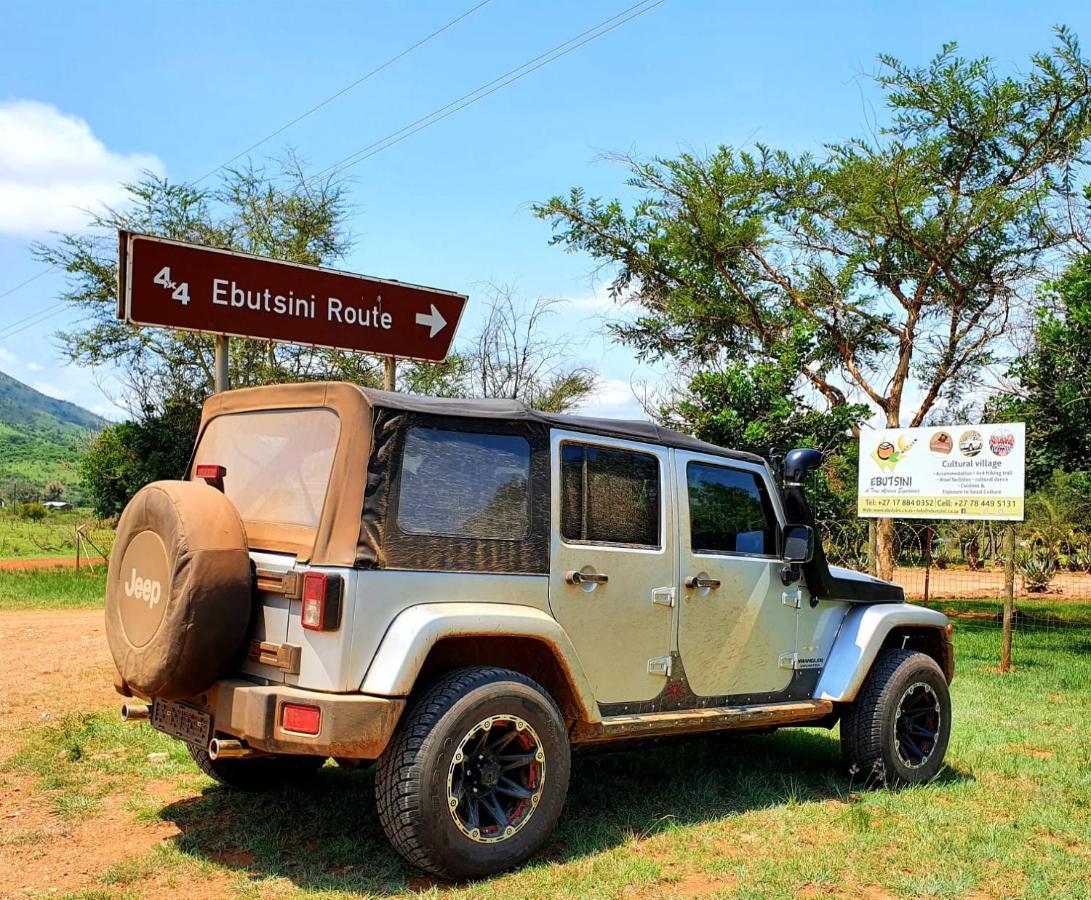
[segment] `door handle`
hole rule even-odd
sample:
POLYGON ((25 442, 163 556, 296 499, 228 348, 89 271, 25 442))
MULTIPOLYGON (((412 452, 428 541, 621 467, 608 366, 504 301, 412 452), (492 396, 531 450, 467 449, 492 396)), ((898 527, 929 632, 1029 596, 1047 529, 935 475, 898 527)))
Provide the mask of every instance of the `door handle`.
POLYGON ((714 589, 719 588, 722 582, 718 579, 696 576, 688 576, 684 582, 685 586, 690 589, 704 589, 702 588, 714 589))
POLYGON ((566 582, 573 585, 590 584, 606 584, 608 581, 608 575, 600 573, 586 573, 574 570, 566 572, 565 577, 566 582))

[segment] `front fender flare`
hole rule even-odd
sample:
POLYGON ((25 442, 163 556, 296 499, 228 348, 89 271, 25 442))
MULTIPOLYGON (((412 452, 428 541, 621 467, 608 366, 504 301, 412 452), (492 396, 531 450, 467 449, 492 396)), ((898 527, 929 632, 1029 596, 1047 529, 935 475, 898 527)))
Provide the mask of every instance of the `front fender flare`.
POLYGON ((843 620, 816 688, 814 699, 842 702, 852 702, 888 636, 896 628, 910 626, 943 629, 948 625, 948 618, 938 611, 909 604, 876 604, 852 608, 843 620))
POLYGON ((418 675, 432 647, 443 638, 502 635, 537 639, 549 647, 564 670, 581 711, 581 720, 595 723, 601 720, 589 682, 570 639, 558 622, 540 609, 513 604, 460 602, 415 605, 404 610, 393 620, 365 674, 360 690, 366 694, 405 698, 413 689, 418 675))

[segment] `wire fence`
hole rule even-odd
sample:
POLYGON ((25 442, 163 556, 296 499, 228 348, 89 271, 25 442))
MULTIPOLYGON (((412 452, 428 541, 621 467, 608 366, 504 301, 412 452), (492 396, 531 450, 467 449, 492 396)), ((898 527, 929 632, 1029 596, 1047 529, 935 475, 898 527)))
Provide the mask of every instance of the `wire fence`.
MULTIPOLYGON (((1001 522, 895 520, 891 579, 903 587, 909 600, 943 610, 958 629, 994 643, 999 658, 1002 642, 1007 556, 1004 537, 1009 524, 1001 522)), ((1011 614, 1012 647, 1018 657, 1062 652, 1091 653, 1091 529, 1014 525, 1013 607, 1011 614)), ((869 519, 820 523, 824 549, 830 563, 880 575, 869 519)))

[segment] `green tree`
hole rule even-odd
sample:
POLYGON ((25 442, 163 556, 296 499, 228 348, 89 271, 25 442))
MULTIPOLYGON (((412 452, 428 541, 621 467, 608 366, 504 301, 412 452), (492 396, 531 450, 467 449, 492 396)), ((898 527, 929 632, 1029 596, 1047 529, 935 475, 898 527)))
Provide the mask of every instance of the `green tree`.
POLYGON ((84 488, 90 494, 96 516, 107 518, 119 515, 133 494, 146 484, 158 480, 180 478, 188 465, 199 423, 200 409, 188 403, 170 403, 161 411, 149 413, 141 419, 108 426, 93 439, 80 463, 81 477, 84 488))
MULTIPOLYGON (((343 182, 308 178, 298 160, 291 156, 275 168, 249 166, 224 170, 218 187, 202 189, 146 173, 140 181, 125 186, 128 201, 120 208, 106 208, 92 215, 90 231, 61 235, 56 243, 35 245, 35 253, 45 262, 62 268, 69 275, 69 287, 63 296, 85 314, 79 326, 58 335, 69 361, 89 367, 110 366, 126 381, 128 406, 136 415, 184 402, 197 406, 214 390, 214 343, 211 337, 171 330, 133 326, 116 319, 117 229, 127 230, 313 265, 334 263, 348 251, 349 241, 345 228, 346 203, 343 182)), ((342 379, 370 385, 381 384, 381 370, 375 359, 358 354, 256 340, 232 340, 229 370, 232 386, 241 387, 278 382, 342 379)))
POLYGON ((38 522, 44 520, 47 516, 47 510, 41 502, 28 502, 20 505, 17 510, 18 516, 26 520, 38 522))
MULTIPOLYGON (((955 402, 976 384, 1008 327, 1018 289, 1038 272, 1043 253, 1066 239, 1063 217, 1051 215, 1054 200, 1091 134, 1091 71, 1072 32, 1059 28, 1053 51, 1034 55, 1026 73, 1002 76, 990 59, 965 59, 951 43, 922 68, 882 55, 876 80, 885 97, 889 121, 875 133, 827 146, 820 154, 797 154, 760 146, 753 154, 722 147, 707 156, 685 153, 675 159, 624 160, 638 198, 629 212, 621 202, 590 198, 578 187, 535 208, 554 227, 553 241, 615 269, 611 293, 639 309, 636 319, 614 325, 615 334, 647 358, 669 358, 690 369, 791 361, 804 388, 831 410, 860 397, 878 409, 887 425, 919 425, 938 402, 955 402)), ((885 519, 880 530, 880 570, 890 574, 893 532, 885 519)))
POLYGON ((985 415, 1011 421, 1025 421, 1027 426, 1027 487, 1038 488, 1047 484, 1056 470, 1067 472, 1091 471, 1091 331, 1091 258, 1090 254, 1077 258, 1060 277, 1045 286, 1035 324, 1033 343, 1028 352, 1014 361, 1009 368, 1010 391, 992 401, 985 415))

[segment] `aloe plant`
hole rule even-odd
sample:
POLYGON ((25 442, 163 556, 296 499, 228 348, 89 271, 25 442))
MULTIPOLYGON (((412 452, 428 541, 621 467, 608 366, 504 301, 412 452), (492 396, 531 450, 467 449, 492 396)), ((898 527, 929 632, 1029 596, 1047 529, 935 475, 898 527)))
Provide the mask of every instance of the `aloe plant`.
POLYGON ((1055 558, 1041 549, 1035 549, 1025 553, 1017 559, 1017 568, 1023 578, 1025 590, 1032 593, 1041 593, 1046 591, 1055 576, 1057 566, 1055 558))

